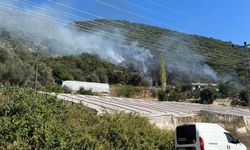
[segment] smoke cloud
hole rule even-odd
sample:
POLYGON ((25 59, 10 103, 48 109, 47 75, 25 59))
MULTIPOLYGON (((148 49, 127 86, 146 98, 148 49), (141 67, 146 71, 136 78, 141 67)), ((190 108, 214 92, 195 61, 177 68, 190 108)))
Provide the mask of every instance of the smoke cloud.
MULTIPOLYGON (((156 76, 149 73, 151 71, 156 69, 154 68, 159 68, 159 57, 152 54, 150 50, 138 46, 138 42, 128 42, 120 32, 115 31, 112 33, 115 37, 110 37, 104 30, 100 29, 97 31, 90 32, 78 31, 80 30, 69 25, 64 25, 57 23, 52 19, 42 19, 38 17, 25 14, 9 9, 0 7, 0 27, 11 32, 14 32, 21 36, 26 40, 32 41, 36 46, 45 51, 52 50, 62 55, 67 55, 85 53, 94 54, 105 60, 114 64, 122 65, 127 67, 131 67, 142 73, 146 76, 156 76)), ((164 53, 166 59, 167 71, 174 74, 174 80, 182 80, 187 77, 194 79, 204 78, 208 77, 214 81, 218 80, 217 74, 209 66, 205 64, 205 58, 191 50, 188 45, 178 45, 169 43, 164 45, 165 49, 161 49, 164 53)), ((50 13, 32 8, 31 10, 36 13, 43 14, 47 16, 55 16, 50 13)), ((172 37, 177 39, 175 36, 172 37)), ((162 40, 167 40, 163 38, 162 40)))
MULTIPOLYGON (((82 31, 69 25, 65 25, 57 23, 52 20, 48 19, 45 20, 40 18, 30 16, 30 15, 19 13, 12 10, 1 8, 0 15, 0 27, 12 32, 16 32, 17 33, 27 40, 34 42, 40 49, 45 50, 51 49, 56 52, 63 55, 86 53, 97 55, 97 56, 114 64, 126 64, 126 61, 130 61, 137 65, 133 67, 138 69, 145 74, 148 72, 145 62, 153 58, 153 57, 149 50, 143 48, 139 48, 137 42, 127 43, 123 35, 118 32, 113 33, 113 38, 105 34, 107 33, 101 30, 92 32, 91 33, 82 31), (119 37, 115 39, 114 37, 119 37)), ((42 12, 42 14, 49 15, 47 12, 42 12)), ((41 11, 35 11, 40 13, 41 15, 41 11)))
POLYGON ((218 77, 218 75, 211 67, 206 64, 206 58, 203 56, 199 54, 190 48, 189 44, 191 44, 195 41, 190 40, 189 39, 190 43, 184 42, 189 40, 183 40, 184 37, 180 38, 172 34, 171 39, 179 42, 167 42, 170 40, 166 40, 170 37, 163 37, 161 41, 165 41, 164 47, 165 47, 164 53, 166 58, 166 62, 168 71, 174 75, 176 80, 180 80, 182 81, 189 80, 197 81, 202 80, 202 81, 206 80, 210 82, 218 82, 220 77, 218 77))

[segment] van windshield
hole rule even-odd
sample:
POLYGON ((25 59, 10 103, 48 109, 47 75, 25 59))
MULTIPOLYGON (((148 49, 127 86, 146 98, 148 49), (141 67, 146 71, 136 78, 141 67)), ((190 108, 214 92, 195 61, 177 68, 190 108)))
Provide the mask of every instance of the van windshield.
POLYGON ((182 126, 178 126, 176 129, 177 143, 180 144, 192 144, 196 143, 196 129, 195 125, 184 125, 182 126))

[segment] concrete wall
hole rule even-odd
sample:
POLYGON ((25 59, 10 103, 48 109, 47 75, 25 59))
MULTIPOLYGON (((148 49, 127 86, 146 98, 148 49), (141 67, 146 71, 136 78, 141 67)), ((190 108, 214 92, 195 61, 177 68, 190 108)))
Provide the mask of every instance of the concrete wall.
POLYGON ((191 116, 179 117, 171 115, 165 115, 153 116, 149 117, 151 123, 155 124, 158 127, 164 129, 170 130, 174 130, 177 125, 188 123, 203 122, 212 123, 216 123, 224 125, 227 129, 236 130, 240 128, 246 127, 246 129, 250 131, 250 118, 247 119, 241 116, 237 116, 221 114, 217 114, 207 113, 203 112, 202 114, 196 115, 191 116))

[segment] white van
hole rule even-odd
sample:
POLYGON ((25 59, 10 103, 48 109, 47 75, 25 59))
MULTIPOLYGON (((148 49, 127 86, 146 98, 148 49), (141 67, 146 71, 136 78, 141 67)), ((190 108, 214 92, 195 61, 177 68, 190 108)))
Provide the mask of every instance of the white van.
POLYGON ((195 123, 191 124, 188 124, 180 125, 176 127, 175 136, 175 149, 178 150, 247 150, 245 145, 241 143, 236 139, 227 131, 219 125, 210 123, 195 123))

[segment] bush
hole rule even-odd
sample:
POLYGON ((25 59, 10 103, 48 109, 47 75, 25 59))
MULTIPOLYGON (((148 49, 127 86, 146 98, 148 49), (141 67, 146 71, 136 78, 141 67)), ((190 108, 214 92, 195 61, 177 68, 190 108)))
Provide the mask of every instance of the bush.
POLYGON ((99 77, 95 74, 92 74, 88 76, 87 79, 88 82, 93 82, 100 83, 100 81, 99 77))
POLYGON ((142 90, 133 86, 129 85, 123 85, 119 87, 118 87, 116 91, 116 95, 120 97, 129 97, 127 98, 131 97, 136 94, 142 92, 142 90))
POLYGON ((149 83, 146 79, 145 80, 143 76, 137 73, 133 73, 129 78, 127 82, 127 84, 135 86, 148 86, 149 84, 149 83))
POLYGON ((171 101, 179 101, 181 97, 181 94, 173 90, 173 91, 170 92, 168 96, 168 100, 171 101))
POLYGON ((77 56, 74 56, 51 57, 43 58, 43 62, 52 69, 53 76, 57 84, 58 82, 59 84, 60 80, 76 80, 81 81, 98 82, 114 84, 119 84, 136 85, 136 86, 140 85, 144 85, 148 84, 144 77, 135 71, 116 65, 113 64, 103 60, 96 56, 88 54, 81 54, 77 56))
POLYGON ((157 94, 158 100, 161 101, 167 101, 168 99, 167 93, 165 91, 161 90, 159 90, 157 94))
POLYGON ((63 93, 72 93, 72 90, 65 86, 63 87, 57 84, 53 84, 51 85, 47 85, 45 89, 46 92, 63 93))
POLYGON ((82 87, 77 91, 78 94, 87 95, 94 95, 94 94, 91 89, 89 90, 87 90, 82 87))
POLYGON ((231 89, 230 85, 222 83, 218 85, 219 92, 222 98, 226 98, 226 97, 230 96, 231 89))
POLYGON ((54 97, 49 96, 37 93, 31 90, 9 87, 0 87, 0 149, 163 149, 170 150, 173 145, 172 139, 173 137, 173 133, 157 128, 149 122, 147 118, 132 114, 128 114, 122 113, 97 115, 86 110, 82 105, 73 104, 67 102, 59 101, 54 97))
POLYGON ((248 102, 248 94, 246 90, 241 90, 239 94, 239 99, 245 103, 246 103, 247 106, 248 102))
POLYGON ((214 94, 215 92, 211 89, 203 89, 200 93, 200 102, 203 104, 212 104, 214 99, 215 99, 215 95, 214 94))
POLYGON ((150 95, 155 98, 158 96, 158 91, 156 89, 152 88, 151 90, 150 88, 150 95))

